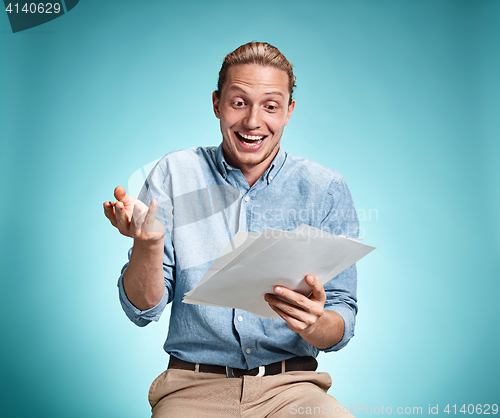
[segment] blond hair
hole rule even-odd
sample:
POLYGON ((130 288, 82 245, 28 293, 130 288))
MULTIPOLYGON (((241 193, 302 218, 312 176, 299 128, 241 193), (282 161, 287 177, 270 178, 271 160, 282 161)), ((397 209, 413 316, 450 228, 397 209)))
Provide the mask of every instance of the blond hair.
POLYGON ((232 66, 246 64, 256 64, 264 66, 270 66, 284 71, 287 73, 289 81, 289 105, 291 104, 293 91, 296 86, 295 82, 296 78, 293 73, 293 66, 277 48, 267 43, 257 42, 250 42, 239 47, 232 52, 226 55, 219 74, 217 89, 215 93, 218 100, 220 100, 221 91, 226 80, 228 71, 232 66))

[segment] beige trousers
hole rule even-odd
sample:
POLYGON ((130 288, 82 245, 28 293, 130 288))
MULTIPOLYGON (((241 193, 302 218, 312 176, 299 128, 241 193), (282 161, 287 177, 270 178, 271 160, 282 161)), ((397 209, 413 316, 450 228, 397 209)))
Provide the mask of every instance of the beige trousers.
POLYGON ((185 370, 169 369, 158 376, 151 385, 149 397, 153 418, 201 418, 206 417, 227 418, 231 417, 252 418, 271 417, 276 418, 289 417, 330 417, 353 418, 348 409, 344 407, 334 398, 326 393, 332 383, 329 374, 305 371, 286 372, 273 376, 256 377, 252 376, 245 376, 241 378, 228 378, 221 374, 205 373, 185 370))

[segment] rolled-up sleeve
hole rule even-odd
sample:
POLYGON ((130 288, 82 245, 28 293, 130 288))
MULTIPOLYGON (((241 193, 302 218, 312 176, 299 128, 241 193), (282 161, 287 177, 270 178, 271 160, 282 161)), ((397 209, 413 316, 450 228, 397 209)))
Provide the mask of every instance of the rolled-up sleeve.
POLYGON ((347 344, 354 335, 355 319, 357 312, 356 285, 356 266, 353 265, 325 284, 325 289, 327 296, 327 301, 323 309, 336 312, 341 316, 344 322, 344 333, 340 342, 329 348, 322 350, 326 352, 337 351, 346 346, 347 344))
MULTIPOLYGON (((167 281, 162 299, 158 304, 151 308, 146 310, 140 310, 131 303, 126 294, 123 284, 123 275, 128 265, 128 262, 122 269, 121 274, 118 281, 119 297, 120 302, 123 309, 128 318, 135 324, 141 327, 148 325, 152 321, 158 321, 163 311, 170 300, 170 295, 173 293, 169 289, 167 281)), ((129 251, 129 259, 132 250, 131 248, 129 251)))
MULTIPOLYGON (((357 274, 356 265, 354 264, 326 283, 324 286, 327 298, 324 309, 336 312, 341 316, 344 322, 344 333, 340 342, 333 346, 326 349, 320 350, 326 352, 337 351, 346 346, 350 340, 354 336, 355 318, 358 310, 357 301, 357 274)), ((359 238, 359 222, 355 207, 350 192, 344 179, 341 177, 332 182, 326 199, 327 215, 321 224, 321 229, 337 235, 344 235, 350 238, 359 238)))

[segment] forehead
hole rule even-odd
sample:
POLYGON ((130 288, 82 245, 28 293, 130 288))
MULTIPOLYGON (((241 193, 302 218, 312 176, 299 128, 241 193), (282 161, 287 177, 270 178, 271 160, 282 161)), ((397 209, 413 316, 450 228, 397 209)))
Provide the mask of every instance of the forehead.
POLYGON ((257 64, 244 64, 230 67, 228 70, 225 88, 229 91, 233 91, 242 90, 247 93, 264 94, 272 93, 279 94, 286 98, 288 97, 288 76, 286 72, 277 68, 269 66, 264 66, 257 64))

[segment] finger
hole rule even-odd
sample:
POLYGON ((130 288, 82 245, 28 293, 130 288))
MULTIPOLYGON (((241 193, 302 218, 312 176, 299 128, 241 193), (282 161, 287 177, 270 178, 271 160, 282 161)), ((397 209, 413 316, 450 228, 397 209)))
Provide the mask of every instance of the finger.
POLYGON ((265 300, 271 305, 278 308, 289 316, 299 319, 305 311, 300 307, 294 304, 275 295, 267 294, 265 296, 265 300))
POLYGON ((114 190, 114 195, 117 200, 120 201, 126 196, 126 192, 125 188, 121 186, 117 186, 114 190))
POLYGON ((126 194, 126 190, 121 186, 119 186, 115 188, 114 193, 115 197, 118 201, 122 202, 126 210, 131 212, 131 210, 135 200, 130 195, 126 194))
POLYGON ((106 217, 110 220, 111 224, 116 227, 117 225, 114 211, 113 207, 109 202, 105 202, 103 205, 104 209, 104 213, 106 217))
POLYGON ((304 309, 310 304, 310 300, 308 298, 301 294, 285 287, 281 286, 275 286, 274 293, 280 297, 285 299, 292 304, 304 309))
POLYGON ((153 229, 155 219, 158 206, 157 202, 153 199, 150 203, 148 211, 146 214, 143 224, 143 228, 148 231, 152 231, 153 229))
POLYGON ((117 226, 121 233, 128 232, 129 228, 129 219, 127 215, 122 202, 117 202, 115 205, 115 212, 116 216, 117 226))
POLYGON ((105 209, 113 209, 114 207, 114 203, 111 201, 106 201, 108 202, 104 202, 103 205, 105 209))
POLYGON ((324 301, 314 298, 309 298, 299 293, 282 286, 276 286, 274 289, 275 293, 280 296, 278 298, 283 298, 289 303, 296 306, 302 310, 312 315, 317 317, 322 315, 323 311, 323 307, 326 300, 324 301))
POLYGON ((326 301, 326 294, 323 287, 322 283, 313 276, 310 274, 308 274, 305 279, 306 283, 311 287, 312 291, 312 297, 310 297, 323 303, 323 305, 326 301))
POLYGON ((290 315, 281 309, 275 306, 270 304, 271 309, 279 315, 286 322, 289 327, 293 332, 298 333, 302 331, 308 327, 309 326, 305 323, 290 315))
POLYGON ((141 226, 143 222, 143 218, 141 209, 140 208, 138 204, 134 205, 133 210, 131 222, 131 232, 135 232, 136 231, 141 230, 141 226))

